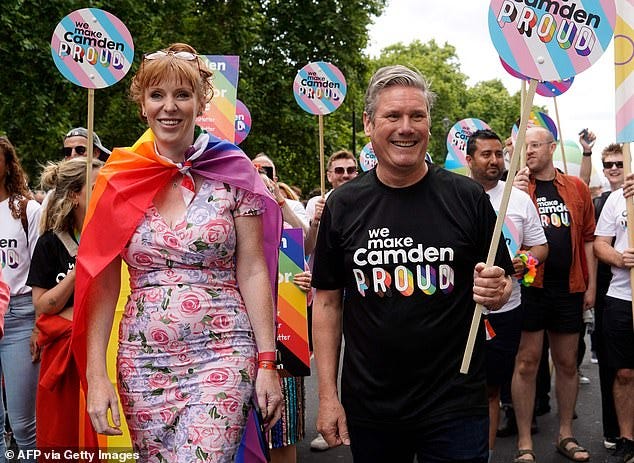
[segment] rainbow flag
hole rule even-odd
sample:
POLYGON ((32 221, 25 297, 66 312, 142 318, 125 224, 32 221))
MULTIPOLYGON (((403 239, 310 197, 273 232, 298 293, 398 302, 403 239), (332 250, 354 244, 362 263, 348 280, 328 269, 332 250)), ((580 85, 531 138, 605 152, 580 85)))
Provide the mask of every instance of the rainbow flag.
MULTIPOLYGON (((179 166, 159 157, 155 151, 153 133, 149 130, 130 148, 118 148, 114 150, 105 166, 101 169, 95 185, 84 223, 81 242, 78 252, 76 270, 75 309, 73 324, 72 347, 83 385, 86 386, 86 339, 88 307, 86 298, 96 284, 95 279, 120 253, 129 240, 157 192, 179 172, 179 166)), ((265 201, 266 210, 262 217, 264 234, 264 249, 274 301, 277 296, 277 264, 282 222, 280 208, 267 190, 249 158, 235 145, 217 138, 196 128, 195 152, 186 161, 191 173, 241 188, 258 195, 265 201)), ((110 346, 116 345, 116 330, 111 331, 110 346)), ((113 362, 115 355, 111 350, 107 355, 109 364, 113 362)), ((99 446, 111 445, 100 436, 99 446)), ((88 421, 84 421, 83 426, 92 426, 88 421)), ((114 371, 114 365, 109 365, 109 370, 114 371)))

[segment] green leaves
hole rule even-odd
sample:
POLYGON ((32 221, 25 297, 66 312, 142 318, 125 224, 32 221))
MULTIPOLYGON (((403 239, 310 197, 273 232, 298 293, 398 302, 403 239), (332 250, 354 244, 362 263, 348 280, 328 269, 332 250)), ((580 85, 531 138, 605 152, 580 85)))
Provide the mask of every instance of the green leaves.
POLYGON ((50 47, 52 33, 59 21, 73 10, 89 7, 101 8, 115 15, 127 26, 134 40, 136 58, 128 75, 117 84, 95 92, 94 128, 107 147, 130 146, 145 129, 137 108, 128 98, 128 89, 143 53, 157 50, 175 42, 187 42, 204 54, 231 54, 240 56, 240 78, 237 97, 246 104, 252 115, 252 130, 241 146, 251 157, 263 150, 275 160, 281 181, 299 186, 306 194, 319 185, 319 145, 317 117, 304 112, 294 101, 292 83, 297 71, 308 62, 320 60, 333 62, 344 73, 348 84, 347 98, 338 110, 324 118, 325 157, 340 149, 351 149, 356 155, 367 142, 362 126, 363 96, 370 76, 379 66, 398 63, 416 67, 429 79, 439 99, 432 111, 432 139, 430 150, 436 162, 444 162, 446 130, 441 121, 446 117, 452 124, 465 117, 477 117, 486 121, 501 135, 506 134, 519 114, 519 96, 511 96, 495 80, 468 88, 453 45, 415 41, 408 45, 398 44, 385 48, 379 58, 371 59, 363 54, 369 40, 367 28, 385 7, 387 0, 269 0, 265 2, 201 0, 93 0, 87 3, 77 0, 13 0, 0 3, 0 63, 4 76, 0 81, 0 129, 13 141, 33 187, 38 183, 40 166, 48 160, 60 160, 63 135, 72 127, 87 125, 87 91, 66 81, 53 64, 50 47))

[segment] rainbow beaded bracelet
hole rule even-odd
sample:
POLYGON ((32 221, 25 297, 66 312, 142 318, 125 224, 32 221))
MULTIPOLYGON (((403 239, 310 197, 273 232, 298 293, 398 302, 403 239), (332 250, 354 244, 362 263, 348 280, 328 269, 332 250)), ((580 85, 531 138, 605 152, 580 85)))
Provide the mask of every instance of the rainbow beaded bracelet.
POLYGON ((521 259, 525 266, 524 275, 519 280, 520 283, 526 287, 531 286, 535 279, 537 272, 537 267, 539 264, 539 260, 532 255, 529 251, 517 252, 516 257, 521 259))

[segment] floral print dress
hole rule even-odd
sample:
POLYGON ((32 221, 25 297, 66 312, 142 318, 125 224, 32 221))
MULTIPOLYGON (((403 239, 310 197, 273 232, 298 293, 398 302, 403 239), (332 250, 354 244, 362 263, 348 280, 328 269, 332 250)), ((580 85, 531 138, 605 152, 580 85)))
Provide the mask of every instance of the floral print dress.
POLYGON ((254 386, 256 346, 250 322, 237 285, 234 255, 236 239, 233 217, 262 214, 264 203, 258 196, 219 182, 206 179, 187 209, 185 217, 171 228, 152 204, 121 255, 129 267, 131 291, 119 329, 118 388, 134 447, 141 457, 139 461, 192 463, 196 461, 231 462, 241 439, 254 386))

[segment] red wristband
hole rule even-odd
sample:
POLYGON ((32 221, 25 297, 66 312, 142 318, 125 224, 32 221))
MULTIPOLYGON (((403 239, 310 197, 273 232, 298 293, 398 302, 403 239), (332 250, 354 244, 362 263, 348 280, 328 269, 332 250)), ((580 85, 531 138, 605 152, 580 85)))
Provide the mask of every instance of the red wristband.
POLYGON ((277 366, 275 362, 267 361, 259 361, 258 364, 258 369, 271 370, 277 370, 277 366))
POLYGON ((275 362, 277 361, 277 351, 267 351, 263 352, 258 352, 257 360, 260 362, 264 361, 275 362))

